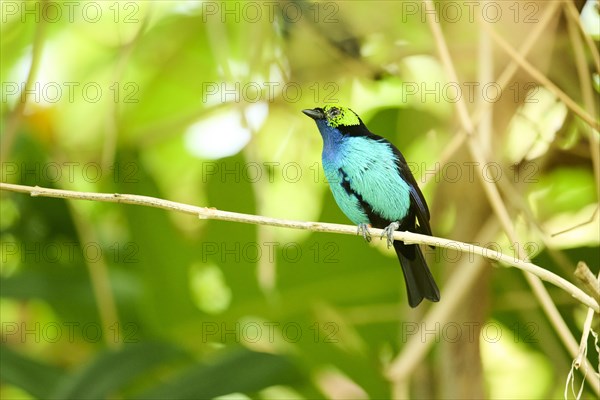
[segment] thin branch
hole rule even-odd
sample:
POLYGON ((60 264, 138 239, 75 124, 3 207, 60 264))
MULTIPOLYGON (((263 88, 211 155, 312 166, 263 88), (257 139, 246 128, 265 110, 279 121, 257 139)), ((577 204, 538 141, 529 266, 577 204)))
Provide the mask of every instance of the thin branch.
POLYGON ((503 38, 492 28, 485 24, 483 28, 487 29, 495 43, 501 48, 513 59, 519 64, 521 68, 563 102, 566 106, 594 129, 600 129, 600 124, 580 106, 536 68, 524 58, 503 38))
POLYGON ((567 1, 563 3, 568 17, 578 26, 579 30, 585 41, 594 61, 596 72, 600 74, 600 55, 595 43, 593 39, 588 35, 583 26, 581 20, 579 13, 573 1, 567 1))
MULTIPOLYGON (((590 332, 594 334, 591 328, 594 312, 592 309, 588 309, 585 321, 583 327, 582 336, 580 341, 578 354, 573 361, 566 382, 564 394, 564 398, 568 400, 568 394, 569 382, 571 385, 572 392, 577 400, 581 395, 587 374, 587 369, 588 365, 587 360, 588 340, 590 332), (574 384, 574 370, 578 370, 584 364, 584 382, 582 382, 579 392, 575 395, 574 384)), ((576 272, 576 276, 578 273, 585 275, 587 280, 591 278, 587 274, 591 275, 592 285, 597 292, 597 287, 600 286, 600 273, 596 279, 593 275, 585 263, 579 263, 576 272), (580 266, 583 271, 587 272, 580 272, 580 266)), ((596 392, 600 391, 600 380, 592 378, 589 383, 594 386, 596 392)), ((600 377, 597 373, 595 378, 600 378, 600 377)), ((598 336, 594 335, 596 341, 598 336)), ((598 350, 597 345, 595 350, 598 350)))
POLYGON ((586 357, 587 349, 587 343, 589 336, 591 328, 593 318, 594 314, 593 310, 589 309, 587 313, 583 328, 582 337, 580 342, 580 346, 578 355, 575 359, 573 365, 577 369, 581 368, 583 361, 586 357))
MULTIPOLYGON (((529 274, 525 274, 525 277, 559 336, 571 354, 577 354, 577 343, 573 335, 558 311, 548 292, 539 279, 529 274)), ((598 125, 584 110, 529 63, 515 50, 497 35, 495 31, 483 22, 481 26, 491 34, 493 40, 498 44, 524 69, 535 79, 544 84, 570 108, 592 126, 598 125)), ((447 75, 451 81, 458 81, 455 68, 439 23, 433 16, 437 14, 432 0, 423 0, 427 13, 427 21, 437 46, 440 58, 447 75)), ((495 185, 481 178, 481 183, 490 203, 504 230, 511 242, 517 243, 517 236, 508 211, 495 185)), ((474 132, 474 124, 469 115, 464 98, 455 103, 458 115, 463 129, 468 135, 468 145, 471 155, 480 167, 486 164, 486 158, 474 132)), ((517 257, 521 258, 522 247, 520 244, 517 248, 517 257)), ((523 258, 528 260, 526 253, 523 258)), ((586 360, 586 367, 590 362, 586 360)), ((595 392, 597 387, 593 386, 595 392)))
MULTIPOLYGON (((120 326, 118 312, 116 304, 110 283, 108 268, 105 257, 102 255, 97 260, 92 261, 86 258, 85 263, 89 272, 92 289, 97 305, 102 326, 102 330, 106 345, 110 348, 116 349, 121 347, 121 342, 117 340, 111 340, 108 332, 120 326)), ((98 242, 96 235, 89 221, 82 214, 77 206, 82 203, 77 204, 73 201, 67 201, 68 205, 79 237, 86 243, 94 243, 98 242)))
POLYGON ((574 274, 582 284, 585 291, 589 294, 600 304, 600 284, 599 282, 590 270, 586 263, 581 260, 578 264, 574 274))
MULTIPOLYGON (((151 18, 154 5, 152 2, 148 2, 147 10, 136 33, 132 39, 120 47, 118 56, 111 80, 114 82, 121 82, 122 79, 136 45, 140 42, 142 35, 145 33, 151 18)), ((104 168, 108 168, 114 161, 118 139, 118 123, 120 107, 118 102, 111 102, 110 109, 107 113, 105 125, 105 137, 103 147, 101 154, 101 164, 104 168)))
MULTIPOLYGON (((584 105, 586 110, 593 118, 597 119, 597 114, 594 100, 593 87, 591 75, 588 67, 583 44, 578 27, 581 27, 581 22, 578 13, 576 17, 571 13, 575 6, 569 1, 570 8, 566 3, 564 9, 567 19, 567 26, 575 57, 576 66, 584 105)), ((589 136, 589 144, 595 179, 596 179, 596 191, 597 199, 600 200, 600 147, 598 134, 592 129, 585 129, 589 136)))
POLYGON ((560 235, 574 230, 594 222, 594 221, 599 210, 599 206, 598 208, 597 206, 594 212, 590 218, 586 221, 582 222, 570 227, 557 232, 551 234, 551 237, 559 236, 560 235))
MULTIPOLYGON (((539 21, 532 30, 522 44, 518 51, 522 57, 526 57, 545 31, 549 23, 554 18, 560 4, 557 2, 551 2, 546 8, 539 21)), ((458 129, 451 142, 447 144, 439 157, 438 163, 436 163, 434 175, 427 175, 433 177, 440 172, 449 159, 461 148, 466 138, 466 134, 462 129, 458 129)), ((501 92, 503 92, 513 76, 518 70, 518 65, 514 60, 510 60, 508 64, 496 80, 501 92)), ((470 116, 474 126, 478 126, 483 116, 494 103, 488 102, 479 102, 476 106, 474 111, 470 116)), ((429 179, 425 179, 424 186, 429 182, 429 179)))
MULTIPOLYGON (((146 206, 196 215, 201 219, 208 219, 309 230, 315 232, 326 232, 353 235, 357 235, 356 226, 337 224, 288 220, 219 210, 215 208, 200 207, 147 196, 124 194, 116 194, 72 191, 12 184, 0 182, 0 190, 24 193, 28 193, 34 197, 44 197, 85 200, 146 206)), ((528 272, 562 289, 570 294, 581 303, 600 313, 600 307, 597 302, 572 283, 553 273, 530 262, 526 262, 494 250, 462 242, 410 232, 402 232, 398 231, 394 233, 394 238, 410 244, 424 244, 478 255, 528 272)), ((370 233, 375 236, 380 236, 385 232, 381 229, 371 228, 370 233)))
MULTIPOLYGON (((31 62, 23 91, 22 91, 15 107, 8 119, 2 140, 2 144, 0 147, 0 160, 6 160, 11 151, 25 108, 27 104, 26 97, 26 93, 31 93, 35 78, 41 62, 44 42, 44 36, 47 24, 44 17, 41 21, 35 24, 35 30, 31 54, 31 62)), ((46 7, 46 1, 42 1, 40 4, 42 8, 46 7)))

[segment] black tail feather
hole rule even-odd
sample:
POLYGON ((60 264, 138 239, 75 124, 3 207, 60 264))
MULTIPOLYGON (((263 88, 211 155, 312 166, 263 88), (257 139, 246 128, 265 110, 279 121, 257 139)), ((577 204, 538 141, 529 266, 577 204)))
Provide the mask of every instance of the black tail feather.
POLYGON ((400 241, 394 241, 393 244, 401 265, 406 284, 409 305, 414 308, 419 305, 424 298, 437 303, 440 299, 439 290, 429 269, 426 263, 420 248, 418 245, 406 245, 400 241))

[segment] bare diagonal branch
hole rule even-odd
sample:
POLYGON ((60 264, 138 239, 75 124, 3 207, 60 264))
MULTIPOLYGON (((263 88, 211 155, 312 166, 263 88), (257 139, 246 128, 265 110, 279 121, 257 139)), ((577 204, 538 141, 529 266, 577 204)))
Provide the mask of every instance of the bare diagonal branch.
MULTIPOLYGON (((337 224, 288 220, 262 216, 225 211, 207 207, 200 207, 152 197, 128 194, 83 192, 19 185, 0 182, 0 190, 23 193, 27 193, 34 197, 46 197, 95 201, 139 205, 175 211, 198 216, 201 219, 209 219, 307 230, 315 232, 325 232, 352 235, 357 235, 356 226, 337 224)), ((566 291, 583 304, 600 313, 600 307, 597 302, 572 283, 553 273, 532 263, 523 261, 494 250, 466 243, 443 238, 408 232, 396 231, 393 238, 409 243, 429 245, 478 255, 530 273, 566 291)), ((380 236, 383 234, 383 230, 372 228, 369 233, 380 236)))

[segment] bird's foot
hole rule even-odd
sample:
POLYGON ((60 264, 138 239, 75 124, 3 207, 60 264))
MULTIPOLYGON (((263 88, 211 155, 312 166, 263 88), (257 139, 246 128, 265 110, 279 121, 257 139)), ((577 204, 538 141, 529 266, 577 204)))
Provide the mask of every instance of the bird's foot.
POLYGON ((362 223, 358 225, 357 230, 357 234, 363 236, 363 237, 366 242, 370 242, 371 240, 371 235, 368 230, 368 224, 362 223))
POLYGON ((390 224, 384 229, 380 239, 381 239, 386 236, 387 240, 387 246, 388 248, 392 246, 394 241, 394 240, 393 236, 395 231, 400 227, 400 223, 398 222, 393 222, 390 224))

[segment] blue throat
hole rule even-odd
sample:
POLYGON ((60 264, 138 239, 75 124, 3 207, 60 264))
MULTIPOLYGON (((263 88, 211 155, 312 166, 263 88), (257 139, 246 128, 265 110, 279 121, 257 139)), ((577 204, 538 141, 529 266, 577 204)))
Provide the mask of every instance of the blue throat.
POLYGON ((322 155, 324 163, 334 163, 342 155, 339 151, 345 140, 344 135, 336 128, 330 127, 325 120, 317 120, 316 122, 320 133, 323 139, 323 150, 322 155))

